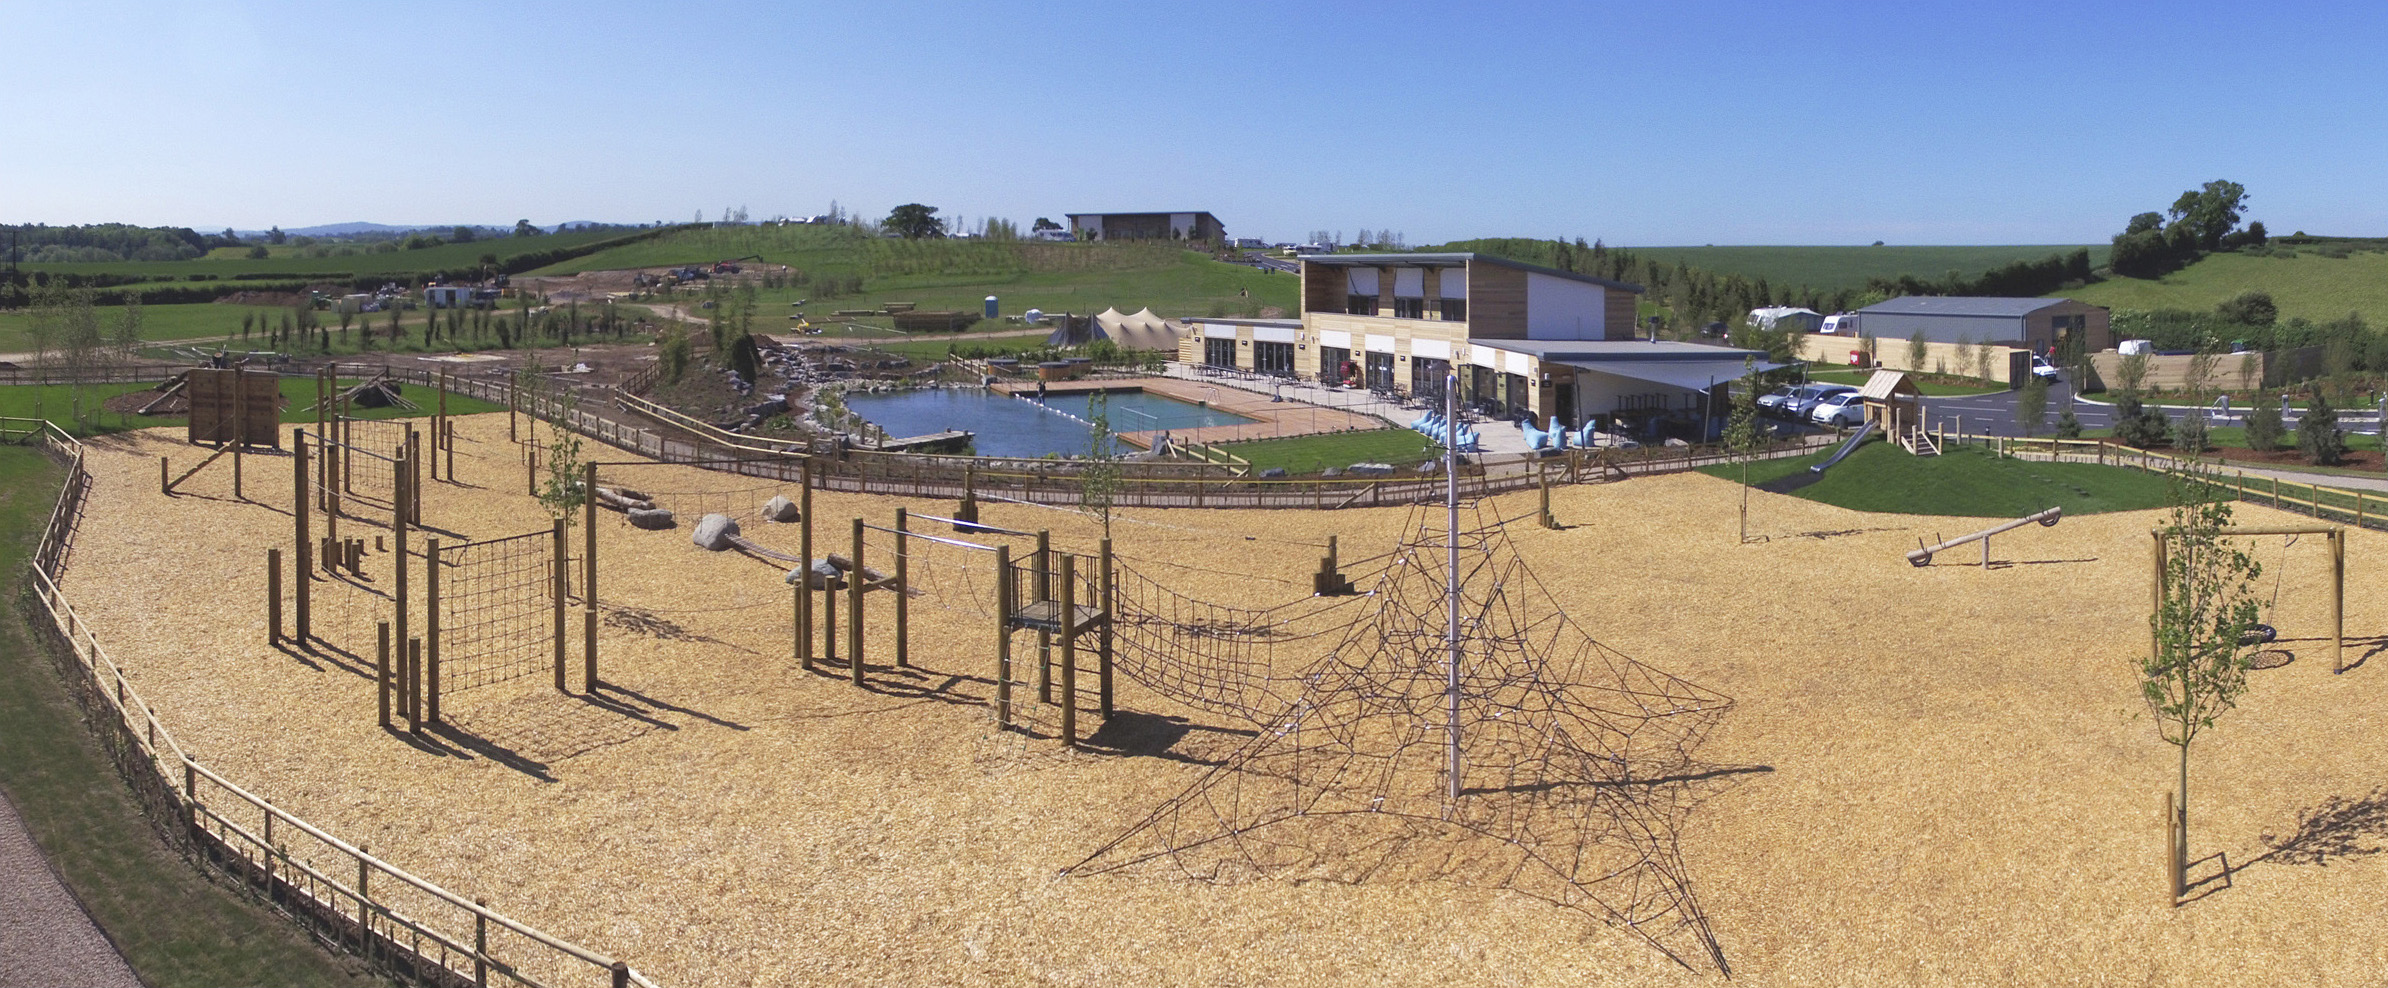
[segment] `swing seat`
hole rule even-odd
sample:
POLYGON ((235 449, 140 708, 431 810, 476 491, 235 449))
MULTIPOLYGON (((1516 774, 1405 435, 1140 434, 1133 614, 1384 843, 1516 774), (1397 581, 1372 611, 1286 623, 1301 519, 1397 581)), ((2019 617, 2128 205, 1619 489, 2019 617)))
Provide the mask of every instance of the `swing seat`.
POLYGON ((2274 643, 2277 639, 2277 630, 2272 626, 2265 624, 2256 624, 2247 629, 2242 635, 2238 643, 2243 647, 2274 643))

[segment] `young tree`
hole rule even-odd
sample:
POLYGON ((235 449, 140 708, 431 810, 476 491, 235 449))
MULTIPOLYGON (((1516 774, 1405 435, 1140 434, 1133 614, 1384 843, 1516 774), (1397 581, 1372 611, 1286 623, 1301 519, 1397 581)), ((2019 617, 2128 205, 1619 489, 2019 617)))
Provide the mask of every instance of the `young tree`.
POLYGON ((2069 404, 2061 411, 2053 433, 2055 437, 2063 439, 2080 439, 2083 427, 2069 404))
POLYGON ((2277 450, 2284 431, 2280 408, 2277 404, 2256 398, 2250 408, 2245 419, 2245 434, 2250 449, 2257 452, 2271 452, 2277 450))
POLYGON ((2044 423, 2048 401, 2049 389, 2047 380, 2035 374, 2029 376, 2017 395, 2016 421, 2025 438, 2033 436, 2044 423))
POLYGON ((2191 474, 2175 471, 2171 478, 2169 526, 2163 530, 2158 603, 2150 617, 2153 651, 2138 662, 2142 696, 2159 727, 2160 738, 2178 749, 2176 877, 2185 866, 2189 795, 2189 748, 2197 735, 2233 706, 2246 689, 2248 665, 2246 639, 2259 614, 2251 583, 2262 572, 2259 564, 2246 552, 2226 540, 2232 507, 2191 474))
POLYGON ((1101 520, 1105 539, 1110 539, 1113 507, 1122 479, 1117 446, 1110 427, 1106 393, 1097 390, 1090 395, 1089 414, 1090 435, 1088 451, 1079 475, 1081 508, 1101 520))
POLYGON ((659 359, 662 374, 668 381, 676 383, 681 380, 692 358, 692 344, 683 325, 675 321, 670 323, 659 349, 659 359))
POLYGON ((1924 370, 1929 350, 1924 333, 1919 328, 1909 337, 1906 353, 1908 366, 1906 370, 1911 373, 1920 373, 1924 370))
POLYGON ((2346 448, 2344 432, 2338 426, 2335 410, 2327 398, 2317 389, 2300 417, 2296 430, 2299 449, 2308 462, 2317 465, 2336 465, 2344 455, 2346 448))
POLYGON ((1749 499, 1749 469, 1756 452, 1763 447, 1766 437, 1766 428, 1758 413, 1756 401, 1763 386, 1752 361, 1745 361, 1745 374, 1733 396, 1732 409, 1723 438, 1728 450, 1740 464, 1742 487, 1740 494, 1739 544, 1747 544, 1747 511, 1749 499))
POLYGON ((2148 356, 2144 353, 2123 354, 2117 359, 2116 370, 2117 383, 2125 395, 2136 395, 2148 372, 2148 356))

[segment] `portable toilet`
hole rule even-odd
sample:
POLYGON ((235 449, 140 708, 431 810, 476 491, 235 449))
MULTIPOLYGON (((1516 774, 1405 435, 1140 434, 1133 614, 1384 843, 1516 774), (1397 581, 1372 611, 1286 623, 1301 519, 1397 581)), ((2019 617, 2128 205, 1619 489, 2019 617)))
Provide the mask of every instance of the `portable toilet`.
POLYGON ((984 300, 984 318, 992 320, 999 317, 999 301, 997 296, 989 295, 984 300))

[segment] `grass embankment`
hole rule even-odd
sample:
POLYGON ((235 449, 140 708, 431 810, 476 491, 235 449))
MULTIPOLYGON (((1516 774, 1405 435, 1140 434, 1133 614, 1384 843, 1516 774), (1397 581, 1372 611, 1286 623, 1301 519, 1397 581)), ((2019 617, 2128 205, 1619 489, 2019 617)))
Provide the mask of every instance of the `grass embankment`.
POLYGON ((1434 448, 1424 435, 1405 429, 1383 429, 1220 444, 1219 449, 1249 460, 1254 471, 1280 467, 1293 474, 1315 474, 1329 467, 1347 467, 1355 463, 1382 462, 1405 467, 1433 458, 1434 448))
MULTIPOLYGON (((70 422, 75 401, 73 384, 0 386, 0 417, 46 418, 83 434, 104 434, 143 428, 187 425, 187 416, 140 416, 103 410, 89 413, 80 427, 70 422)), ((309 410, 316 401, 315 382, 305 378, 282 378, 279 386, 286 403, 280 418, 284 423, 313 423, 316 414, 309 410)), ((397 407, 354 409, 354 418, 381 419, 427 416, 437 409, 437 393, 417 387, 405 387, 401 396, 422 406, 418 411, 397 407)), ((149 385, 137 384, 82 385, 82 405, 87 411, 99 408, 106 399, 130 392, 151 390, 149 385)), ((447 399, 448 412, 458 415, 503 411, 505 406, 451 392, 447 399)), ((344 388, 360 382, 344 378, 338 384, 344 388)))
MULTIPOLYGON (((56 869, 146 985, 363 985, 377 983, 355 959, 325 953, 285 918, 210 880, 163 843, 90 733, 57 668, 36 641, 23 606, 0 607, 0 783, 56 869)), ((61 470, 34 449, 0 445, 0 570, 10 604, 28 604, 26 562, 62 482, 61 470)))
MULTIPOLYGON (((1918 457, 1891 443, 1873 440, 1811 483, 1784 491, 1796 497, 1860 511, 1907 514, 1980 517, 2015 517, 2058 506, 2071 515, 2162 507, 2167 501, 2167 479, 2162 475, 2109 466, 2002 459, 1976 447, 1957 446, 1937 457, 1918 457)), ((1748 481, 1754 486, 1788 488, 1808 475, 1808 467, 1830 457, 1829 451, 1793 458, 1750 463, 1748 481)), ((1702 469, 1709 475, 1740 482, 1742 466, 1729 464, 1702 469)))
MULTIPOLYGON (((2009 390, 2002 385, 1975 383, 1946 383, 1926 380, 1911 374, 1908 379, 1926 396, 1959 396, 2000 393, 2009 390)), ((1811 369, 1808 376, 1813 382, 1862 386, 1871 378, 1873 371, 1839 370, 1820 371, 1811 369)))
MULTIPOLYGON (((152 345, 199 340, 222 340, 205 344, 235 351, 272 350, 271 333, 291 311, 288 307, 205 302, 147 305, 142 308, 141 340, 152 345), (247 333, 243 334, 242 318, 252 319, 247 333)), ((496 347, 495 334, 485 331, 458 342, 444 338, 428 346, 421 341, 432 309, 400 310, 395 344, 390 340, 392 325, 387 311, 353 315, 350 329, 342 330, 337 312, 315 311, 314 316, 331 329, 332 354, 391 352, 454 352, 496 347), (371 347, 362 346, 362 331, 368 328, 376 335, 371 347)), ((0 310, 0 352, 30 353, 34 348, 29 332, 33 315, 27 310, 0 310)), ((101 306, 95 311, 104 332, 112 334, 124 310, 115 306, 101 306)), ((615 319, 630 322, 654 317, 645 306, 616 305, 615 319)), ((280 348, 299 356, 325 353, 312 344, 293 342, 280 348)), ((521 323, 521 310, 511 302, 494 314, 512 324, 521 323)), ((581 306, 583 318, 594 318, 601 307, 581 306)), ((560 345, 553 339, 534 337, 533 343, 545 346, 560 345)), ((616 342, 614 335, 595 336, 597 342, 616 342)), ((645 339, 633 333, 628 339, 645 339)))
POLYGON ((2233 253, 2213 253, 2181 270, 2157 279, 2115 278, 2058 294, 2110 308, 2139 309, 2176 309, 2211 312, 2217 304, 2247 291, 2264 291, 2272 296, 2281 318, 2300 317, 2319 323, 2342 318, 2351 311, 2358 312, 2374 327, 2388 322, 2388 252, 2351 252, 2341 258, 2296 248, 2278 247, 2268 256, 2233 253))
MULTIPOLYGON (((1754 279, 1764 278, 1776 286, 1795 285, 1829 291, 1846 288, 1863 288, 1870 277, 1895 278, 1903 273, 1938 279, 1951 271, 1973 278, 1991 269, 2017 261, 2038 261, 2052 254, 2067 254, 2083 245, 1994 245, 1990 246, 1726 246, 1626 247, 1635 256, 1754 279)), ((2111 249, 2108 245, 2087 245, 2093 267, 2105 265, 2111 249)))
MULTIPOLYGON (((1086 314, 1113 307, 1129 313, 1148 306, 1163 316, 1258 315, 1266 308, 1295 312, 1300 279, 1213 260, 1208 255, 1164 243, 1070 243, 886 240, 843 227, 791 226, 783 227, 731 227, 683 231, 598 252, 531 272, 533 276, 701 263, 760 256, 764 265, 787 265, 800 282, 759 292, 758 331, 782 328, 795 300, 810 300, 803 310, 822 323, 836 310, 874 309, 886 302, 912 302, 921 310, 981 311, 986 295, 999 296, 1001 313, 1016 315, 1028 309, 1086 314)), ((976 323, 976 331, 1013 326, 1000 319, 976 323)), ((866 318, 859 323, 878 327, 887 320, 866 318)))
POLYGON ((351 277, 384 273, 396 275, 445 270, 477 269, 485 255, 497 257, 500 267, 516 256, 544 251, 573 248, 636 234, 635 230, 576 231, 522 238, 504 237, 415 249, 373 250, 371 245, 323 244, 319 252, 293 245, 269 246, 267 258, 248 259, 245 248, 182 261, 121 261, 22 265, 28 271, 138 278, 141 282, 271 280, 285 274, 296 280, 333 276, 351 277), (340 255, 342 248, 354 253, 340 255))

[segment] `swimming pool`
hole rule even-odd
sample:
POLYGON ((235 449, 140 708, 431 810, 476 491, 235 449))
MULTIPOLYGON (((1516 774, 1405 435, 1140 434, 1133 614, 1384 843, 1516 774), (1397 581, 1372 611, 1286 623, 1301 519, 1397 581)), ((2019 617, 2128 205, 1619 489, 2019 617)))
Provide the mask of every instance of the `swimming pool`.
MULTIPOLYGON (((896 439, 953 430, 974 432, 977 455, 1042 457, 1048 453, 1080 456, 1088 451, 1094 396, 1090 393, 1051 394, 1043 403, 974 389, 934 389, 886 394, 854 394, 844 397, 846 406, 896 439)), ((1131 390, 1104 394, 1112 432, 1172 430, 1243 424, 1255 420, 1157 394, 1131 390)))

